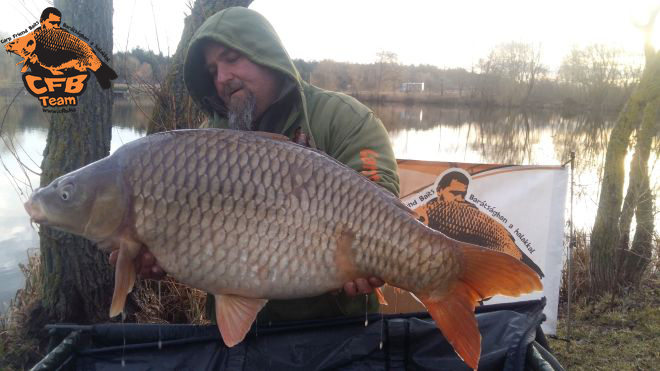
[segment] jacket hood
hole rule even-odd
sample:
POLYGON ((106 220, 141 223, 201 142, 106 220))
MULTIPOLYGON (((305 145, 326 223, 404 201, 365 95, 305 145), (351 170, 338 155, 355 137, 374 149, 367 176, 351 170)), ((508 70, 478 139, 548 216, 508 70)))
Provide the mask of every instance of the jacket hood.
POLYGON ((212 41, 236 50, 245 56, 254 63, 267 67, 282 74, 294 83, 303 103, 301 77, 271 24, 258 12, 242 7, 232 7, 223 10, 213 15, 204 22, 193 36, 189 46, 184 64, 184 81, 192 99, 203 107, 208 106, 204 99, 216 95, 212 79, 206 71, 203 53, 203 48, 206 42, 212 41))

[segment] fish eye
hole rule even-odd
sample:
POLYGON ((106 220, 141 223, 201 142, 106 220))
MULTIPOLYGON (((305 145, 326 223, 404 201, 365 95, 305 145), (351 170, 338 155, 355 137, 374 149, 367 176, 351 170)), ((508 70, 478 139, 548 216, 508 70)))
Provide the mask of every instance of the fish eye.
POLYGON ((71 199, 74 188, 73 184, 69 183, 61 187, 61 189, 59 193, 60 196, 63 201, 67 201, 71 199))

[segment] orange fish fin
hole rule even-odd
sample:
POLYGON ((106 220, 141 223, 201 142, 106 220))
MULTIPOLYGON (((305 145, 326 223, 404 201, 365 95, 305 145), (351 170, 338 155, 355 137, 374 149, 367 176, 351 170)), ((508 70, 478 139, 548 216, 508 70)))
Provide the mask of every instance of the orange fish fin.
POLYGON ((474 289, 479 295, 479 299, 489 298, 498 295, 504 295, 516 297, 526 293, 543 290, 543 286, 538 274, 528 266, 512 256, 499 252, 460 242, 460 249, 463 254, 463 272, 460 279, 474 289))
POLYGON ((119 250, 115 271, 115 282, 113 295, 109 313, 110 317, 114 317, 118 315, 123 311, 127 295, 132 291, 136 277, 135 265, 133 261, 139 251, 139 245, 131 243, 129 244, 122 244, 119 250))
POLYGON ((375 293, 377 298, 380 305, 388 305, 384 294, 382 290, 383 289, 379 287, 375 289, 375 293))
POLYGON ((480 295, 468 285, 462 282, 458 281, 454 288, 447 294, 439 298, 435 299, 428 296, 420 296, 420 299, 427 309, 444 336, 454 349, 460 358, 471 368, 476 371, 481 351, 481 338, 474 313, 474 309, 480 295))
POLYGON ((474 313, 474 309, 479 300, 498 295, 518 296, 522 294, 542 289, 542 284, 538 275, 530 267, 509 255, 462 242, 454 241, 455 247, 462 255, 461 263, 462 269, 453 285, 443 292, 437 293, 418 293, 418 297, 427 309, 443 334, 459 356, 470 368, 477 369, 481 349, 481 338, 474 313))
POLYGON ((254 131, 250 133, 252 133, 255 135, 263 137, 269 139, 283 141, 289 141, 289 138, 286 136, 281 134, 266 132, 258 131, 254 131))
POLYGON ((268 301, 265 299, 259 299, 249 298, 233 295, 217 295, 215 298, 215 308, 217 324, 221 335, 224 342, 228 347, 232 347, 242 341, 245 337, 256 317, 258 313, 268 301))

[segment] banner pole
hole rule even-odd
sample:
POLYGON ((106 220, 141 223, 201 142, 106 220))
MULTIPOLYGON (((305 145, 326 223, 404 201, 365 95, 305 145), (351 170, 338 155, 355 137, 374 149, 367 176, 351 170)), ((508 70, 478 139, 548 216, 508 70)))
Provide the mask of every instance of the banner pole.
POLYGON ((572 286, 572 251, 575 243, 573 214, 574 196, 574 173, 575 151, 570 151, 570 158, 571 183, 570 190, 570 231, 568 251, 568 283, 567 306, 567 349, 570 353, 571 331, 572 327, 571 318, 571 308, 572 286))

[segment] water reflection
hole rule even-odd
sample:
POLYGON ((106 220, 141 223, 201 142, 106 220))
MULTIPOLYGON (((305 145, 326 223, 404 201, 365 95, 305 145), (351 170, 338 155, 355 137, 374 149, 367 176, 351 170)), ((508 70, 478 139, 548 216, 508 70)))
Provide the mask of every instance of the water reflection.
MULTIPOLYGON (((416 106, 408 106, 396 104, 372 104, 371 106, 384 123, 393 139, 407 142, 403 147, 410 148, 410 137, 419 138, 412 133, 424 132, 424 136, 433 138, 433 146, 423 146, 424 158, 420 158, 421 152, 414 152, 417 159, 456 161, 464 161, 468 158, 474 158, 467 153, 473 153, 483 162, 515 164, 539 164, 543 161, 554 161, 547 164, 556 164, 568 159, 570 151, 576 151, 579 160, 576 164, 579 170, 590 168, 598 168, 602 163, 609 133, 616 119, 616 113, 604 116, 580 115, 566 117, 559 113, 547 110, 541 110, 532 112, 497 109, 446 108, 422 105, 416 106), (407 140, 399 138, 407 136, 407 140), (547 149, 554 153, 546 153, 547 149)), ((400 156, 406 157, 410 152, 404 149, 400 156)), ((419 148, 418 142, 414 142, 411 146, 419 148)))
MULTIPOLYGON (((5 305, 24 284, 24 278, 18 267, 18 263, 26 263, 28 256, 26 252, 30 249, 38 249, 38 233, 31 225, 22 205, 32 191, 39 183, 40 166, 45 146, 48 124, 47 118, 38 105, 31 102, 14 104, 7 112, 1 134, 0 149, 0 160, 2 166, 0 180, 0 283, 0 312, 4 311, 5 305)), ((145 135, 147 118, 145 112, 149 113, 152 107, 146 106, 143 111, 126 104, 115 104, 113 112, 113 125, 111 148, 111 153, 123 144, 145 135)), ((6 110, 0 110, 1 115, 6 110)))
POLYGON ((610 132, 615 123, 616 115, 612 114, 611 116, 605 117, 598 115, 580 115, 568 117, 556 115, 550 123, 553 128, 553 136, 557 151, 562 151, 558 155, 566 156, 569 151, 573 150, 577 151, 578 155, 577 167, 580 171, 592 168, 600 168, 604 161, 604 157, 610 132))

